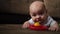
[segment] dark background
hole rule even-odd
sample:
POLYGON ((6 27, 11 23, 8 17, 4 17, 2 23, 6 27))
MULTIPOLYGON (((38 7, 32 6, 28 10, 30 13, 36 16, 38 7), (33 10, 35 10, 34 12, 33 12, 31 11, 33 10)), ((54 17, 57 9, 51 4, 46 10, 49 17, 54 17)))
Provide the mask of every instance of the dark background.
POLYGON ((2 13, 1 11, 0 16, 0 24, 21 24, 26 21, 30 19, 30 15, 21 14, 11 13, 2 13))

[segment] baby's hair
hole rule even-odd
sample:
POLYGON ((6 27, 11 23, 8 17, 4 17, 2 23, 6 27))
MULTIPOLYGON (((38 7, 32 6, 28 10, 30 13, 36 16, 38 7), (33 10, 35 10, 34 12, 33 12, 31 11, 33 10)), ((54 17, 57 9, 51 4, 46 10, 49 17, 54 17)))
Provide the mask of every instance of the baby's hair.
MULTIPOLYGON (((29 10, 33 4, 39 2, 37 3, 41 3, 47 14, 47 11, 45 5, 43 1, 35 1, 31 3, 29 7, 29 10)), ((30 14, 30 11, 29 12, 30 14)))

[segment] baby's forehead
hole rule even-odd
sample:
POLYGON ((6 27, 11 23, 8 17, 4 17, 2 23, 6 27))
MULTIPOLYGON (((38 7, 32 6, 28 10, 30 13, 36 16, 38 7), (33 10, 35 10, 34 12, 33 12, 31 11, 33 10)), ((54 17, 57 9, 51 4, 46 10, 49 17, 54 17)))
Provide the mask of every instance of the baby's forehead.
POLYGON ((40 9, 44 8, 44 5, 42 4, 32 4, 29 9, 32 10, 33 9, 38 10, 36 9, 42 10, 40 9))
POLYGON ((29 13, 34 14, 41 14, 47 12, 45 11, 41 10, 43 11, 32 11, 29 13))
POLYGON ((42 3, 40 2, 41 3, 37 2, 36 2, 31 4, 29 9, 31 10, 29 11, 41 11, 45 9, 45 7, 42 1, 42 3))
POLYGON ((32 7, 30 10, 30 12, 44 12, 45 10, 45 8, 43 7, 39 7, 35 6, 37 7, 32 7))
POLYGON ((39 8, 34 8, 30 9, 30 12, 36 13, 39 12, 37 13, 45 12, 45 8, 41 7, 37 7, 39 8))

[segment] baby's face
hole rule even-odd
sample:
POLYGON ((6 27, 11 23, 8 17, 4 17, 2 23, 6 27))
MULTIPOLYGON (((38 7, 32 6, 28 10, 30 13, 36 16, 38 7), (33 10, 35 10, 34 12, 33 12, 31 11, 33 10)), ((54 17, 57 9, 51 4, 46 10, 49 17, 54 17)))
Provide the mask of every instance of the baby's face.
POLYGON ((47 16, 46 10, 42 9, 40 10, 35 10, 30 12, 30 16, 31 16, 34 22, 44 22, 46 20, 47 16))
POLYGON ((30 7, 30 15, 32 18, 34 22, 44 22, 47 18, 47 14, 46 9, 43 3, 44 2, 35 2, 31 4, 30 7))

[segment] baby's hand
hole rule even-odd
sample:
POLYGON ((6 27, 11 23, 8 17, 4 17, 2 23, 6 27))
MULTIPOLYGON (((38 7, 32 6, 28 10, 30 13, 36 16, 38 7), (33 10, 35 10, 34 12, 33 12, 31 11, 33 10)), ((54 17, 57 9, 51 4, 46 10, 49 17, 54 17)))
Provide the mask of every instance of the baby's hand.
POLYGON ((53 24, 55 25, 50 26, 48 30, 54 31, 58 31, 59 27, 57 23, 53 24))
POLYGON ((22 26, 22 28, 28 28, 29 26, 29 24, 27 20, 22 26))

